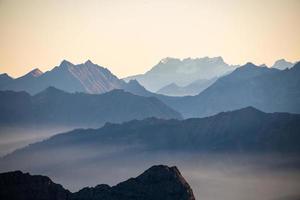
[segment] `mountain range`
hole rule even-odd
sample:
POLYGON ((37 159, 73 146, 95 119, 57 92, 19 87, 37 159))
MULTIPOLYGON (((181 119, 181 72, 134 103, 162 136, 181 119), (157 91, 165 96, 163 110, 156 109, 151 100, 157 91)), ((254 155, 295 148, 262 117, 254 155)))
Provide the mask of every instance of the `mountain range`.
POLYGON ((266 112, 281 112, 300 113, 300 62, 289 69, 283 70, 279 70, 274 68, 260 67, 250 63, 236 69, 231 73, 218 79, 210 86, 199 94, 194 96, 176 97, 156 96, 161 100, 174 109, 181 113, 185 118, 209 116, 224 111, 234 110, 249 106, 252 106, 266 112))
POLYGON ((170 84, 175 84, 181 86, 185 86, 194 82, 201 79, 203 80, 207 79, 209 80, 213 78, 221 76, 229 72, 234 70, 237 66, 229 65, 225 63, 222 57, 215 57, 211 58, 207 57, 199 58, 191 59, 193 58, 187 58, 182 60, 168 57, 163 59, 156 65, 144 74, 132 76, 125 78, 126 81, 132 80, 136 80, 144 86, 148 90, 155 92, 166 86, 170 84))
POLYGON ((118 124, 107 123, 104 127, 97 129, 80 129, 54 136, 44 141, 32 144, 7 155, 0 160, 0 171, 20 169, 25 170, 54 170, 58 168, 61 170, 77 163, 84 167, 92 165, 108 158, 113 159, 129 159, 130 155, 145 152, 177 152, 218 153, 244 153, 249 154, 253 153, 274 154, 294 154, 298 155, 300 152, 300 137, 299 133, 300 127, 300 115, 296 114, 280 113, 265 113, 251 107, 249 107, 235 111, 221 113, 210 117, 202 118, 196 118, 184 120, 166 120, 153 118, 149 118, 144 120, 135 120, 118 124), (67 152, 78 152, 70 155, 67 152))
MULTIPOLYGON (((261 66, 257 66, 251 63, 245 65, 237 68, 230 67, 224 63, 222 58, 185 59, 182 61, 178 59, 169 58, 162 61, 157 66, 152 69, 150 74, 169 74, 169 71, 176 71, 178 77, 186 77, 181 70, 181 66, 191 70, 195 68, 198 69, 196 63, 202 63, 206 68, 213 69, 215 65, 220 65, 225 74, 217 79, 215 78, 206 81, 198 78, 196 81, 185 87, 181 87, 172 83, 160 90, 160 93, 171 95, 193 94, 194 96, 172 97, 151 92, 146 89, 136 80, 130 80, 127 84, 124 80, 119 79, 106 69, 99 66, 88 61, 83 64, 75 65, 64 60, 61 65, 48 72, 43 73, 36 69, 24 76, 16 79, 12 79, 6 74, 0 75, 0 90, 5 90, 7 89, 16 91, 23 90, 33 94, 52 85, 67 92, 81 92, 94 94, 103 93, 118 88, 136 95, 148 97, 156 97, 170 107, 183 115, 183 118, 209 116, 224 111, 239 109, 248 106, 253 106, 263 111, 270 112, 284 112, 299 113, 299 76, 299 62, 292 67, 282 70, 261 66), (183 65, 182 62, 187 63, 194 63, 193 65, 183 65), (232 72, 225 72, 229 68, 233 70, 232 72), (173 64, 177 66, 177 68, 173 68, 173 64)), ((287 61, 279 61, 274 64, 283 66, 287 61)), ((155 84, 159 82, 155 78, 151 81, 155 84)), ((171 74, 167 76, 174 77, 171 74)))
POLYGON ((93 63, 89 60, 81 64, 75 65, 68 61, 64 60, 59 66, 57 66, 51 70, 44 73, 39 70, 40 69, 35 69, 23 76, 15 79, 13 79, 6 74, 2 74, 0 77, 0 90, 26 91, 31 94, 35 94, 40 92, 44 90, 49 87, 55 87, 61 90, 69 92, 82 92, 95 94, 99 94, 104 93, 110 91, 114 89, 121 89, 126 83, 118 78, 114 75, 107 69, 93 63))
POLYGON ((90 126, 94 127, 94 126, 98 127, 107 122, 122 122, 137 119, 143 119, 148 117, 167 118, 165 119, 176 118, 180 119, 181 115, 154 97, 148 97, 138 96, 122 90, 115 90, 102 94, 68 93, 50 86, 49 88, 33 96, 25 92, 4 91, 0 91, 0 114, 1 112, 0 121, 1 126, 7 125, 16 126, 31 124, 43 125, 67 125, 71 126, 73 125, 86 127, 90 126))
POLYGON ((19 171, 9 172, 0 174, 0 198, 10 200, 71 200, 142 200, 140 199, 147 200, 195 200, 192 190, 179 171, 175 166, 171 167, 159 165, 157 166, 153 166, 135 178, 131 178, 112 187, 108 185, 104 184, 97 185, 96 187, 86 187, 77 192, 72 193, 64 188, 60 185, 55 183, 47 176, 33 175, 19 171))
MULTIPOLYGON (((0 90, 26 91, 31 94, 35 94, 51 86, 69 92, 84 92, 94 94, 104 93, 116 89, 123 89, 130 92, 130 87, 125 83, 131 80, 137 80, 148 90, 160 93, 166 95, 182 96, 187 95, 196 95, 206 88, 219 77, 224 76, 240 66, 236 65, 229 65, 223 61, 222 57, 216 57, 212 58, 206 57, 202 58, 187 58, 182 60, 175 58, 167 58, 163 59, 149 71, 142 75, 138 75, 125 78, 126 82, 118 78, 107 69, 98 65, 93 63, 89 60, 84 63, 75 65, 68 61, 63 60, 60 65, 55 67, 51 70, 44 73, 37 68, 20 77, 15 79, 6 74, 0 74, 0 90)), ((280 59, 273 64, 272 68, 284 69, 293 67, 293 63, 280 59)))

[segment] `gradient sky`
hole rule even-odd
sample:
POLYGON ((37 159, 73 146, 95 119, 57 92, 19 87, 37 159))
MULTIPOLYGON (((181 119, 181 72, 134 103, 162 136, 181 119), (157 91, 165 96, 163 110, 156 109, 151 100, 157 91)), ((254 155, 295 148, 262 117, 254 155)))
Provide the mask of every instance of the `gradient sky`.
POLYGON ((120 77, 146 72, 163 57, 188 57, 221 56, 230 64, 242 64, 249 61, 259 64, 265 63, 271 65, 279 58, 295 61, 300 59, 300 0, 143 0, 5 0, 0 0, 0 73, 6 72, 12 76, 17 77, 37 67, 44 71, 51 69, 65 59, 75 63, 80 63, 90 59, 95 63, 108 67, 115 74, 120 77))

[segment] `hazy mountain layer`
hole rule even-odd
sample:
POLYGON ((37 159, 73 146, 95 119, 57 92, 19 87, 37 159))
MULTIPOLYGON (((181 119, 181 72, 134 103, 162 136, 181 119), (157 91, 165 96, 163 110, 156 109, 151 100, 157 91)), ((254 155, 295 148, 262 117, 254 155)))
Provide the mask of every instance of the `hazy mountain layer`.
POLYGON ((122 180, 134 176, 150 165, 161 163, 180 166, 184 175, 194 189, 197 199, 203 198, 208 200, 219 199, 229 200, 252 199, 268 199, 275 200, 278 196, 283 198, 295 195, 300 195, 298 186, 299 174, 299 127, 300 115, 277 113, 269 114, 261 112, 253 108, 247 108, 238 111, 223 113, 210 117, 200 119, 176 120, 166 120, 150 119, 139 121, 133 121, 121 124, 108 124, 100 129, 77 130, 67 133, 58 135, 42 142, 30 145, 5 157, 0 160, 0 171, 16 170, 29 171, 36 174, 44 174, 52 177, 57 182, 63 183, 68 189, 75 191, 87 185, 92 186, 102 182, 114 185, 122 180), (236 188, 235 192, 231 188, 236 188))
MULTIPOLYGON (((283 113, 264 113, 251 107, 239 110, 230 112, 221 113, 211 117, 196 119, 189 119, 181 121, 177 120, 166 120, 151 118, 140 121, 136 120, 120 124, 107 124, 102 128, 98 129, 76 130, 64 134, 60 134, 42 142, 34 144, 9 155, 2 160, 2 164, 13 167, 15 162, 22 163, 27 159, 35 160, 35 154, 38 162, 44 162, 38 159, 41 159, 48 163, 53 161, 43 159, 50 152, 66 149, 71 149, 76 152, 83 148, 92 149, 95 154, 105 151, 107 147, 109 152, 124 152, 128 151, 139 152, 140 150, 155 151, 161 150, 166 151, 172 151, 174 150, 183 152, 187 151, 206 152, 246 152, 275 153, 279 152, 284 153, 300 153, 300 149, 299 145, 300 139, 299 131, 300 127, 300 115, 283 113)), ((65 159, 75 159, 77 155, 75 155, 65 159)), ((92 155, 80 155, 87 158, 92 155)), ((58 155, 55 159, 60 159, 58 155)))
POLYGON ((239 109, 248 106, 252 106, 266 112, 281 112, 300 113, 300 62, 290 69, 280 71, 278 69, 263 67, 259 67, 249 63, 239 68, 238 68, 228 75, 220 78, 205 90, 198 95, 187 97, 174 97, 156 96, 160 99, 173 108, 181 113, 185 118, 192 117, 196 117, 209 116, 224 111, 239 109))
POLYGON ((157 91, 158 94, 161 94, 169 96, 183 96, 196 95, 200 93, 214 83, 217 79, 218 78, 213 78, 209 80, 203 80, 201 79, 193 82, 186 86, 182 87, 177 85, 178 84, 173 83, 166 86, 165 86, 157 91))
POLYGON ((171 118, 181 118, 180 114, 173 110, 157 99, 153 97, 145 97, 139 96, 120 90, 116 90, 100 95, 96 95, 81 93, 76 93, 72 94, 50 87, 42 92, 32 96, 25 92, 0 91, 0 97, 1 101, 0 106, 0 113, 1 111, 0 122, 1 126, 17 126, 31 124, 41 125, 41 124, 58 126, 60 125, 91 126, 100 126, 107 122, 122 122, 137 119, 141 119, 149 117, 154 117, 170 119, 171 118))
POLYGON ((210 58, 208 57, 201 58, 194 58, 196 59, 187 58, 182 60, 174 58, 166 58, 162 60, 150 70, 144 74, 133 76, 128 77, 123 80, 127 81, 132 80, 136 80, 143 85, 146 89, 154 92, 168 85, 173 83, 182 86, 190 84, 195 81, 202 79, 210 79, 221 76, 235 69, 238 66, 232 66, 225 63, 221 57, 210 58))
POLYGON ((272 66, 272 68, 276 68, 282 70, 293 67, 296 63, 294 63, 287 61, 284 59, 280 59, 276 61, 272 66))

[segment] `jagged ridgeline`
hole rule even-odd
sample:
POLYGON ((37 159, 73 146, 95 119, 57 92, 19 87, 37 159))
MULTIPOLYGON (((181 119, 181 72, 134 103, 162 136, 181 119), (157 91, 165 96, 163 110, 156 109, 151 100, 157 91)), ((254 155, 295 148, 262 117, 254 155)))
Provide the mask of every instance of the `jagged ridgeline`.
POLYGON ((182 176, 177 167, 171 167, 161 165, 157 166, 154 166, 150 168, 136 178, 131 178, 112 187, 108 185, 102 184, 95 187, 87 187, 80 190, 78 192, 72 193, 65 189, 60 185, 55 183, 49 178, 45 176, 35 175, 31 175, 27 173, 22 173, 21 171, 9 172, 0 174, 0 199, 11 200, 72 200, 155 200, 195 200, 192 189, 182 176))

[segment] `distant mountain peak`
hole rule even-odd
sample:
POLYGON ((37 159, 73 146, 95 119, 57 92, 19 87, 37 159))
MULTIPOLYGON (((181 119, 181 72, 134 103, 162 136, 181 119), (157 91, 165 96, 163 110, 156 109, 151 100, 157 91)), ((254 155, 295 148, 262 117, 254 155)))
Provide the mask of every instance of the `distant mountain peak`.
POLYGON ((33 78, 31 77, 35 78, 40 76, 44 74, 43 73, 40 69, 36 68, 34 69, 23 76, 20 78, 33 78))
POLYGON ((8 73, 2 73, 4 74, 0 74, 0 88, 2 84, 3 85, 8 83, 14 80, 14 79, 7 74, 8 73))
POLYGON ((288 63, 292 63, 290 62, 288 62, 288 61, 284 59, 280 59, 276 61, 275 60, 274 66, 288 63))
POLYGON ((72 66, 74 64, 66 60, 63 60, 59 66, 59 67, 64 68, 70 66, 72 66))
POLYGON ((6 78, 13 79, 6 73, 2 73, 4 74, 0 74, 0 78, 6 78))
POLYGON ((49 95, 65 94, 70 94, 62 90, 56 88, 56 87, 51 86, 49 87, 37 94, 34 96, 46 95, 44 94, 49 95))
POLYGON ((293 65, 293 63, 285 60, 286 59, 280 59, 276 61, 275 62, 272 67, 273 68, 281 69, 282 70, 287 68, 291 68, 293 65))
POLYGON ((283 58, 281 59, 280 59, 276 61, 275 62, 275 63, 286 62, 288 62, 283 58))
POLYGON ((7 73, 4 73, 0 74, 0 76, 6 77, 9 76, 7 73))
POLYGON ((247 62, 246 64, 241 67, 245 67, 252 68, 255 67, 259 67, 257 66, 251 62, 247 62))
POLYGON ((42 75, 43 73, 40 69, 36 68, 34 69, 30 72, 28 74, 32 75, 34 77, 38 77, 42 75))
POLYGON ((252 106, 248 106, 243 108, 242 108, 238 110, 235 111, 238 112, 252 112, 261 113, 265 113, 260 110, 252 106))
POLYGON ((89 59, 83 64, 88 65, 96 65, 89 59))
POLYGON ((240 67, 237 68, 233 71, 234 72, 228 75, 230 76, 236 72, 245 72, 252 71, 259 68, 259 67, 254 64, 250 62, 247 62, 247 63, 243 65, 240 67))

